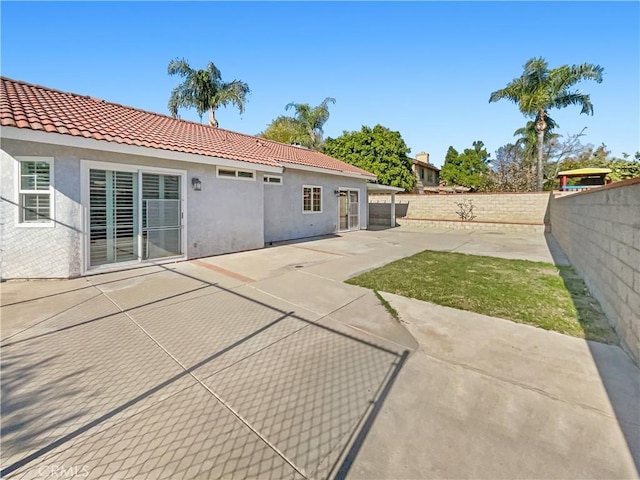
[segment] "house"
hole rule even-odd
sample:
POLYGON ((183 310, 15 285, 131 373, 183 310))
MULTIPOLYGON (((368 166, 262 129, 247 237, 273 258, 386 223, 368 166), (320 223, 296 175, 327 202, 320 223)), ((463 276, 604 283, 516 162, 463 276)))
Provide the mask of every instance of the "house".
POLYGON ((367 228, 367 181, 376 179, 375 175, 322 154, 310 150, 132 108, 83 95, 65 92, 2 77, 0 94, 1 142, 1 242, 0 275, 4 278, 66 278, 165 261, 182 260, 260 248, 271 242, 367 228))
POLYGON ((421 194, 425 192, 425 187, 437 187, 439 184, 439 174, 440 170, 429 162, 429 153, 422 152, 417 154, 415 160, 413 158, 412 169, 416 178, 416 184, 414 188, 414 193, 418 193, 421 194))

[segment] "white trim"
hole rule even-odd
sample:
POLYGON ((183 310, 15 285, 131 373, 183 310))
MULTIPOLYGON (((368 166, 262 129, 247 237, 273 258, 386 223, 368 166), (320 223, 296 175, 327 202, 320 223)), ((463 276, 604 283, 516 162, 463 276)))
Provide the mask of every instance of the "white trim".
POLYGON ((256 170, 241 169, 216 166, 216 178, 224 179, 237 180, 252 181, 256 181, 256 170), (220 170, 234 171, 234 176, 226 175, 220 175, 220 170), (246 173, 251 173, 252 177, 251 178, 238 176, 239 172, 246 173))
POLYGON ((384 185, 377 184, 367 183, 367 192, 371 193, 386 192, 403 192, 404 190, 403 188, 384 185))
MULTIPOLYGON (((134 266, 146 266, 160 263, 173 262, 180 260, 186 260, 188 256, 187 229, 187 170, 165 168, 161 167, 103 162, 88 160, 81 160, 81 192, 82 232, 81 252, 82 260, 82 275, 87 275, 109 271, 125 270, 134 266), (108 264, 90 267, 89 251, 89 174, 91 169, 129 172, 138 173, 138 186, 141 187, 141 178, 143 173, 181 176, 181 204, 182 227, 181 238, 183 254, 166 258, 145 260, 141 259, 140 239, 142 235, 142 228, 139 229, 138 249, 138 260, 108 264)), ((142 193, 141 188, 138 188, 138 196, 141 197, 142 193)), ((139 205, 138 219, 142 219, 139 205)))
POLYGON ((378 177, 372 173, 367 175, 341 171, 332 170, 324 168, 295 164, 282 161, 278 161, 286 168, 313 172, 334 175, 338 176, 355 178, 364 179, 375 179, 378 177))
POLYGON ((323 204, 324 200, 323 187, 318 185, 302 185, 302 198, 301 196, 302 204, 302 214, 314 214, 323 213, 323 204), (312 209, 307 211, 304 209, 304 188, 311 188, 311 201, 310 205, 312 209), (320 211, 313 210, 313 189, 317 189, 316 188, 320 189, 320 211))
POLYGON ((54 228, 56 225, 55 218, 55 175, 54 170, 55 164, 54 157, 46 156, 16 156, 14 164, 14 199, 17 206, 16 213, 15 224, 16 228, 54 228), (45 162, 49 164, 49 190, 29 190, 24 194, 48 194, 50 207, 49 212, 49 220, 34 222, 21 222, 21 213, 22 209, 21 198, 22 191, 21 184, 22 173, 21 166, 21 162, 45 162))
POLYGON ((273 185, 282 186, 283 184, 283 176, 281 175, 264 175, 263 178, 263 183, 269 185, 273 185), (277 182, 270 182, 269 179, 279 179, 279 181, 277 182))
POLYGON ((228 166, 234 168, 246 168, 250 166, 255 170, 273 173, 283 173, 283 168, 279 166, 272 166, 238 160, 179 152, 135 145, 128 145, 107 141, 61 134, 53 132, 38 131, 25 128, 3 126, 1 132, 1 138, 80 148, 132 155, 136 155, 182 162, 188 162, 212 165, 228 166))

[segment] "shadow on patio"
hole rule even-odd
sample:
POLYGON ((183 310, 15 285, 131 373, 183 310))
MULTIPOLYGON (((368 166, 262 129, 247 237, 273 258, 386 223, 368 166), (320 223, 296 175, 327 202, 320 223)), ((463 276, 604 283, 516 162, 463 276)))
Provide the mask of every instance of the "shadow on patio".
POLYGON ((109 275, 92 278, 93 287, 103 294, 6 339, 2 342, 2 432, 3 458, 2 477, 38 474, 54 465, 87 470, 89 478, 115 474, 124 479, 148 475, 171 478, 199 476, 244 478, 251 477, 292 478, 299 476, 312 478, 345 477, 408 355, 409 351, 396 351, 350 334, 347 329, 324 318, 312 318, 286 309, 282 303, 239 288, 232 289, 205 280, 178 265, 131 272, 126 278, 109 279, 109 275))
MULTIPOLYGON (((640 377, 638 373, 638 367, 624 351, 619 346, 619 341, 615 346, 588 340, 588 348, 608 397, 621 430, 625 438, 630 453, 634 460, 637 471, 640 475, 640 402, 640 377)), ((569 264, 559 244, 551 234, 544 234, 547 244, 556 264, 560 265, 569 264)), ((559 270, 568 291, 573 292, 569 286, 577 278, 561 270, 559 270)), ((586 326, 592 320, 581 315, 578 309, 580 323, 586 326)), ((584 298, 577 297, 572 292, 572 299, 575 305, 584 302, 584 298)))

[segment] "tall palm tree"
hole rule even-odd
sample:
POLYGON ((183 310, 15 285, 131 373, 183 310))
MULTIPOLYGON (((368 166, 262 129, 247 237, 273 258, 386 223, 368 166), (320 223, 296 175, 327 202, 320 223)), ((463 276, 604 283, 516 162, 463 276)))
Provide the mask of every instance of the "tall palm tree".
POLYGON ((218 127, 218 122, 215 116, 215 110, 222 106, 233 105, 239 109, 240 113, 244 112, 246 97, 250 92, 249 86, 245 83, 237 80, 230 82, 223 82, 221 78, 221 72, 212 62, 208 63, 206 69, 198 70, 191 68, 186 60, 177 60, 171 60, 168 66, 168 74, 183 77, 184 81, 172 90, 168 105, 169 110, 172 116, 176 117, 179 108, 184 107, 188 108, 192 107, 196 108, 201 120, 204 113, 209 110, 209 124, 214 127, 218 127))
POLYGON ((582 93, 578 90, 570 90, 575 85, 582 80, 593 80, 600 84, 602 80, 603 68, 597 65, 585 63, 581 65, 566 65, 550 70, 546 61, 541 57, 530 59, 524 66, 524 73, 520 77, 513 80, 504 88, 493 92, 490 97, 489 102, 495 102, 502 99, 506 99, 518 104, 519 109, 526 117, 534 118, 537 141, 536 149, 537 155, 537 189, 542 191, 544 180, 543 157, 544 135, 548 128, 551 120, 548 115, 548 110, 555 108, 563 108, 573 104, 581 107, 581 113, 593 115, 593 107, 588 94, 582 93))
MULTIPOLYGON (((515 142, 516 151, 519 152, 520 164, 523 172, 527 172, 526 181, 527 189, 534 191, 537 187, 537 169, 536 165, 537 149, 537 134, 534 121, 528 121, 525 126, 518 129, 514 132, 514 136, 518 137, 515 142)), ((543 164, 547 163, 549 156, 549 151, 553 143, 560 135, 551 132, 558 125, 548 116, 546 117, 547 127, 544 133, 543 144, 543 164)))
POLYGON ((336 100, 330 97, 326 97, 317 107, 312 107, 308 104, 289 103, 286 107, 286 111, 293 107, 295 111, 294 120, 300 124, 308 136, 307 141, 309 144, 305 145, 312 149, 317 150, 321 148, 323 141, 323 127, 330 116, 328 106, 329 103, 335 104, 336 100))
MULTIPOLYGON (((515 143, 522 151, 524 156, 527 160, 536 160, 538 135, 534 121, 528 121, 525 127, 521 127, 514 132, 514 136, 518 137, 515 143)), ((546 119, 547 127, 543 135, 543 145, 546 146, 553 140, 560 136, 557 134, 553 133, 553 129, 557 127, 556 123, 552 118, 547 115, 546 119)))

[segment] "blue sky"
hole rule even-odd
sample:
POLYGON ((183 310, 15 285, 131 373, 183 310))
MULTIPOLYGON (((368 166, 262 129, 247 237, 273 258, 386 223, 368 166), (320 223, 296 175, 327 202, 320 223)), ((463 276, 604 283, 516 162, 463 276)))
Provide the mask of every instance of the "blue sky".
MULTIPOLYGON (((476 140, 482 140, 492 154, 501 146, 513 140, 513 132, 526 123, 515 105, 507 102, 488 104, 489 95, 522 73, 522 65, 531 57, 544 56, 551 66, 587 62, 599 64, 606 70, 602 84, 590 82, 578 87, 591 95, 595 116, 580 115, 577 106, 552 112, 562 134, 574 134, 587 127, 583 143, 606 144, 615 156, 640 150, 640 3, 636 2, 317 2, 202 2, 184 3, 162 2, 1 2, 1 71, 4 76, 166 114, 170 92, 180 79, 166 74, 167 63, 175 57, 186 58, 194 68, 202 68, 211 60, 220 68, 224 80, 240 79, 248 83, 252 90, 244 115, 231 107, 217 112, 221 127, 256 135, 291 102, 317 104, 329 95, 337 99, 325 128, 325 137, 378 124, 400 132, 413 153, 428 151, 434 164, 441 165, 450 144, 460 151, 476 140)), ((180 112, 183 119, 199 120, 194 110, 180 112)))

